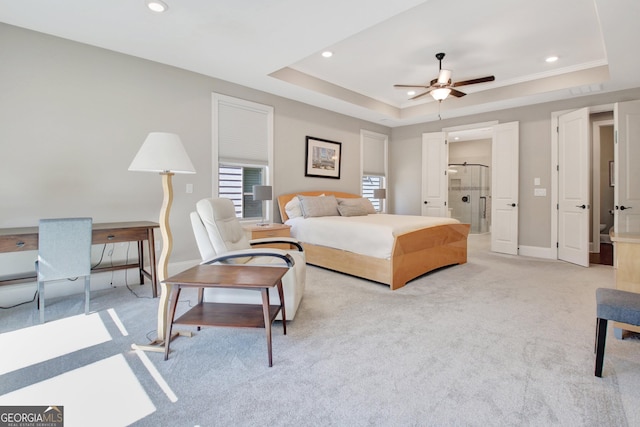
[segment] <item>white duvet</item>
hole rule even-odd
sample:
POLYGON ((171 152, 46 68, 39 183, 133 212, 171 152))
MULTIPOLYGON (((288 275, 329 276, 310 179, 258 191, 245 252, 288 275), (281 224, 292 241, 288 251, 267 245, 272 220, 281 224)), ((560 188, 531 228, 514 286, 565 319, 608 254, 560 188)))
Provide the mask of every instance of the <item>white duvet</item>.
POLYGON ((303 243, 308 243, 340 249, 378 258, 390 259, 395 236, 418 229, 447 224, 457 224, 458 220, 451 218, 382 214, 370 214, 366 216, 345 217, 341 216, 331 216, 307 218, 300 217, 287 220, 286 224, 291 225, 291 235, 303 243))

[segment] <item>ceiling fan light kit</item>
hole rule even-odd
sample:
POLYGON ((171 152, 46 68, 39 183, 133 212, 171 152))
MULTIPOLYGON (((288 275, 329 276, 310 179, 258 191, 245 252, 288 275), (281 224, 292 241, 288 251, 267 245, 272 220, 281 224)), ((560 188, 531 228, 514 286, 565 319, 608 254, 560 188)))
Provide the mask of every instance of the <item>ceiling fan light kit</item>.
POLYGON ((451 93, 451 89, 447 88, 437 88, 439 89, 435 89, 430 92, 431 96, 437 101, 442 101, 446 99, 449 95, 451 93))
POLYGON ((429 85, 402 85, 404 84, 393 85, 397 88, 423 88, 427 90, 409 99, 414 100, 429 94, 436 100, 440 102, 444 100, 450 95, 456 97, 461 97, 467 94, 453 88, 456 87, 493 81, 495 80, 495 76, 489 76, 457 82, 452 82, 451 78, 452 74, 451 70, 442 69, 442 60, 446 53, 436 53, 436 58, 439 62, 439 73, 437 78, 430 81, 429 85))

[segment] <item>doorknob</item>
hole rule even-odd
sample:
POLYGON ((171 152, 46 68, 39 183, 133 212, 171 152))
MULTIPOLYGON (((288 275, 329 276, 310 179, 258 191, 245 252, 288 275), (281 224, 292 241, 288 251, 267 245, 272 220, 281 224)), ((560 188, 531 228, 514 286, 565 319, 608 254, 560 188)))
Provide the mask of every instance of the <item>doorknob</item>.
POLYGON ((630 209, 633 207, 620 206, 620 210, 630 209))
POLYGON ((428 201, 425 201, 422 203, 427 204, 428 204, 428 201))
POLYGON ((511 204, 507 204, 507 206, 514 207, 516 207, 516 203, 509 203, 511 204))
POLYGON ((586 209, 586 205, 584 204, 582 205, 577 205, 575 206, 583 209, 586 209))

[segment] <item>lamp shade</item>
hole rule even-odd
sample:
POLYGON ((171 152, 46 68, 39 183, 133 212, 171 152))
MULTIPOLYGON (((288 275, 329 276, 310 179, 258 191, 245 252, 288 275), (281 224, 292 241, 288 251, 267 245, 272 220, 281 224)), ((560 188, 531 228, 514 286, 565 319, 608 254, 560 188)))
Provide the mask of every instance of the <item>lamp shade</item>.
POLYGON ((178 135, 172 133, 158 132, 150 132, 129 167, 128 171, 167 172, 187 174, 194 174, 195 170, 186 152, 178 135))
POLYGON ((253 185, 253 200, 258 201, 265 201, 272 200, 273 197, 272 186, 262 185, 253 185))
POLYGON ((381 189, 374 189, 373 192, 373 198, 378 199, 385 199, 386 197, 386 189, 379 188, 381 189))
POLYGON ((447 98, 451 91, 451 89, 447 88, 439 88, 432 91, 431 92, 432 97, 437 101, 441 101, 447 98))

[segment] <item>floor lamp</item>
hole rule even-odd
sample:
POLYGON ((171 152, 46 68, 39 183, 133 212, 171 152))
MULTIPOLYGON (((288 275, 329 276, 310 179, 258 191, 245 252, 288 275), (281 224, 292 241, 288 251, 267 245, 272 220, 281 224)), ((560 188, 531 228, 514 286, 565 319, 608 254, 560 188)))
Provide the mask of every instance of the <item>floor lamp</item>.
POLYGON ((157 272, 157 278, 161 288, 161 294, 159 299, 157 337, 148 346, 132 345, 133 348, 160 352, 164 351, 164 339, 167 325, 166 318, 171 290, 166 284, 162 283, 167 277, 168 261, 172 248, 172 236, 169 221, 170 211, 173 199, 172 176, 177 173, 194 174, 195 170, 184 148, 178 135, 170 133, 158 132, 150 132, 146 139, 129 167, 129 171, 155 172, 161 174, 164 197, 160 213, 159 224, 163 242, 162 251, 158 261, 157 272))

